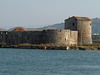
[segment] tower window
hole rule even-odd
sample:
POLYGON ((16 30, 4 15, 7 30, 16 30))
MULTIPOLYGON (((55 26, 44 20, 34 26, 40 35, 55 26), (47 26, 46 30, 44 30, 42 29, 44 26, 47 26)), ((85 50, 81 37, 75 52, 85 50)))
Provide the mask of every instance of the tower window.
POLYGON ((91 22, 90 25, 91 27, 91 22))
POLYGON ((72 23, 72 26, 75 26, 75 23, 72 23))

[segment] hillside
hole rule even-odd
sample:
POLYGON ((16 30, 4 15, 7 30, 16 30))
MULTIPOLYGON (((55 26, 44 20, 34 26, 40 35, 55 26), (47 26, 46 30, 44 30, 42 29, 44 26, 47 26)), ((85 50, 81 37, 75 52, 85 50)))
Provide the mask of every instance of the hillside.
POLYGON ((37 30, 50 29, 64 29, 64 23, 60 23, 56 24, 43 27, 37 28, 27 28, 27 30, 37 30))
POLYGON ((100 35, 100 18, 93 18, 92 21, 92 32, 95 33, 99 33, 100 35))
MULTIPOLYGON (((37 30, 50 29, 64 29, 64 23, 57 23, 59 24, 50 25, 38 28, 24 28, 23 26, 24 29, 31 30, 37 30)), ((93 18, 92 21, 92 29, 93 35, 95 33, 99 33, 100 35, 100 18, 93 18)), ((8 30, 11 30, 17 28, 15 27, 10 29, 8 30)))
POLYGON ((6 29, 0 28, 0 31, 6 31, 6 29))

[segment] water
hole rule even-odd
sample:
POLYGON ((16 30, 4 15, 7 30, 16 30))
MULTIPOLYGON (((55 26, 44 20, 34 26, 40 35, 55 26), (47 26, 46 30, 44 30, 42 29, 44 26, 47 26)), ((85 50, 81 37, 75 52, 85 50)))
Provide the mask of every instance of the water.
POLYGON ((75 51, 59 50, 41 50, 25 49, 2 49, 1 47, 0 52, 0 75, 99 75, 100 73, 100 51, 75 51))

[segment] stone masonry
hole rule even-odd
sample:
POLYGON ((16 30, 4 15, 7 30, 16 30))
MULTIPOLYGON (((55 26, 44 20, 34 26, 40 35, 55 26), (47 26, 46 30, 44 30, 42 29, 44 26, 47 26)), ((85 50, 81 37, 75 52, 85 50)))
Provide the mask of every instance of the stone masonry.
POLYGON ((91 19, 90 19, 87 17, 82 17, 72 16, 74 17, 69 17, 69 18, 65 20, 65 29, 61 30, 49 29, 45 30, 29 31, 26 30, 20 27, 17 28, 11 31, 0 31, 0 43, 4 42, 8 45, 23 44, 23 43, 36 44, 60 44, 69 45, 84 44, 92 44, 91 29, 91 19))

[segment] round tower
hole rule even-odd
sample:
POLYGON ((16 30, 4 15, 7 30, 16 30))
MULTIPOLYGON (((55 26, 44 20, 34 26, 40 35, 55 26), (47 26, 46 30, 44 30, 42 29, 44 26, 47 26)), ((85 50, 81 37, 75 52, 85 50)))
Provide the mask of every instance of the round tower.
POLYGON ((92 20, 88 19, 83 20, 85 19, 81 20, 77 20, 77 27, 79 38, 78 37, 79 43, 80 44, 92 44, 92 38, 91 25, 91 21, 92 20))
POLYGON ((78 44, 92 44, 92 35, 91 28, 92 30, 91 26, 92 28, 91 23, 91 19, 87 17, 80 17, 74 16, 70 18, 65 20, 65 29, 75 30, 78 31, 78 44))
POLYGON ((70 41, 70 30, 57 30, 49 29, 47 30, 43 30, 43 36, 42 40, 44 44, 64 44, 69 45, 70 43, 69 39, 70 41))

